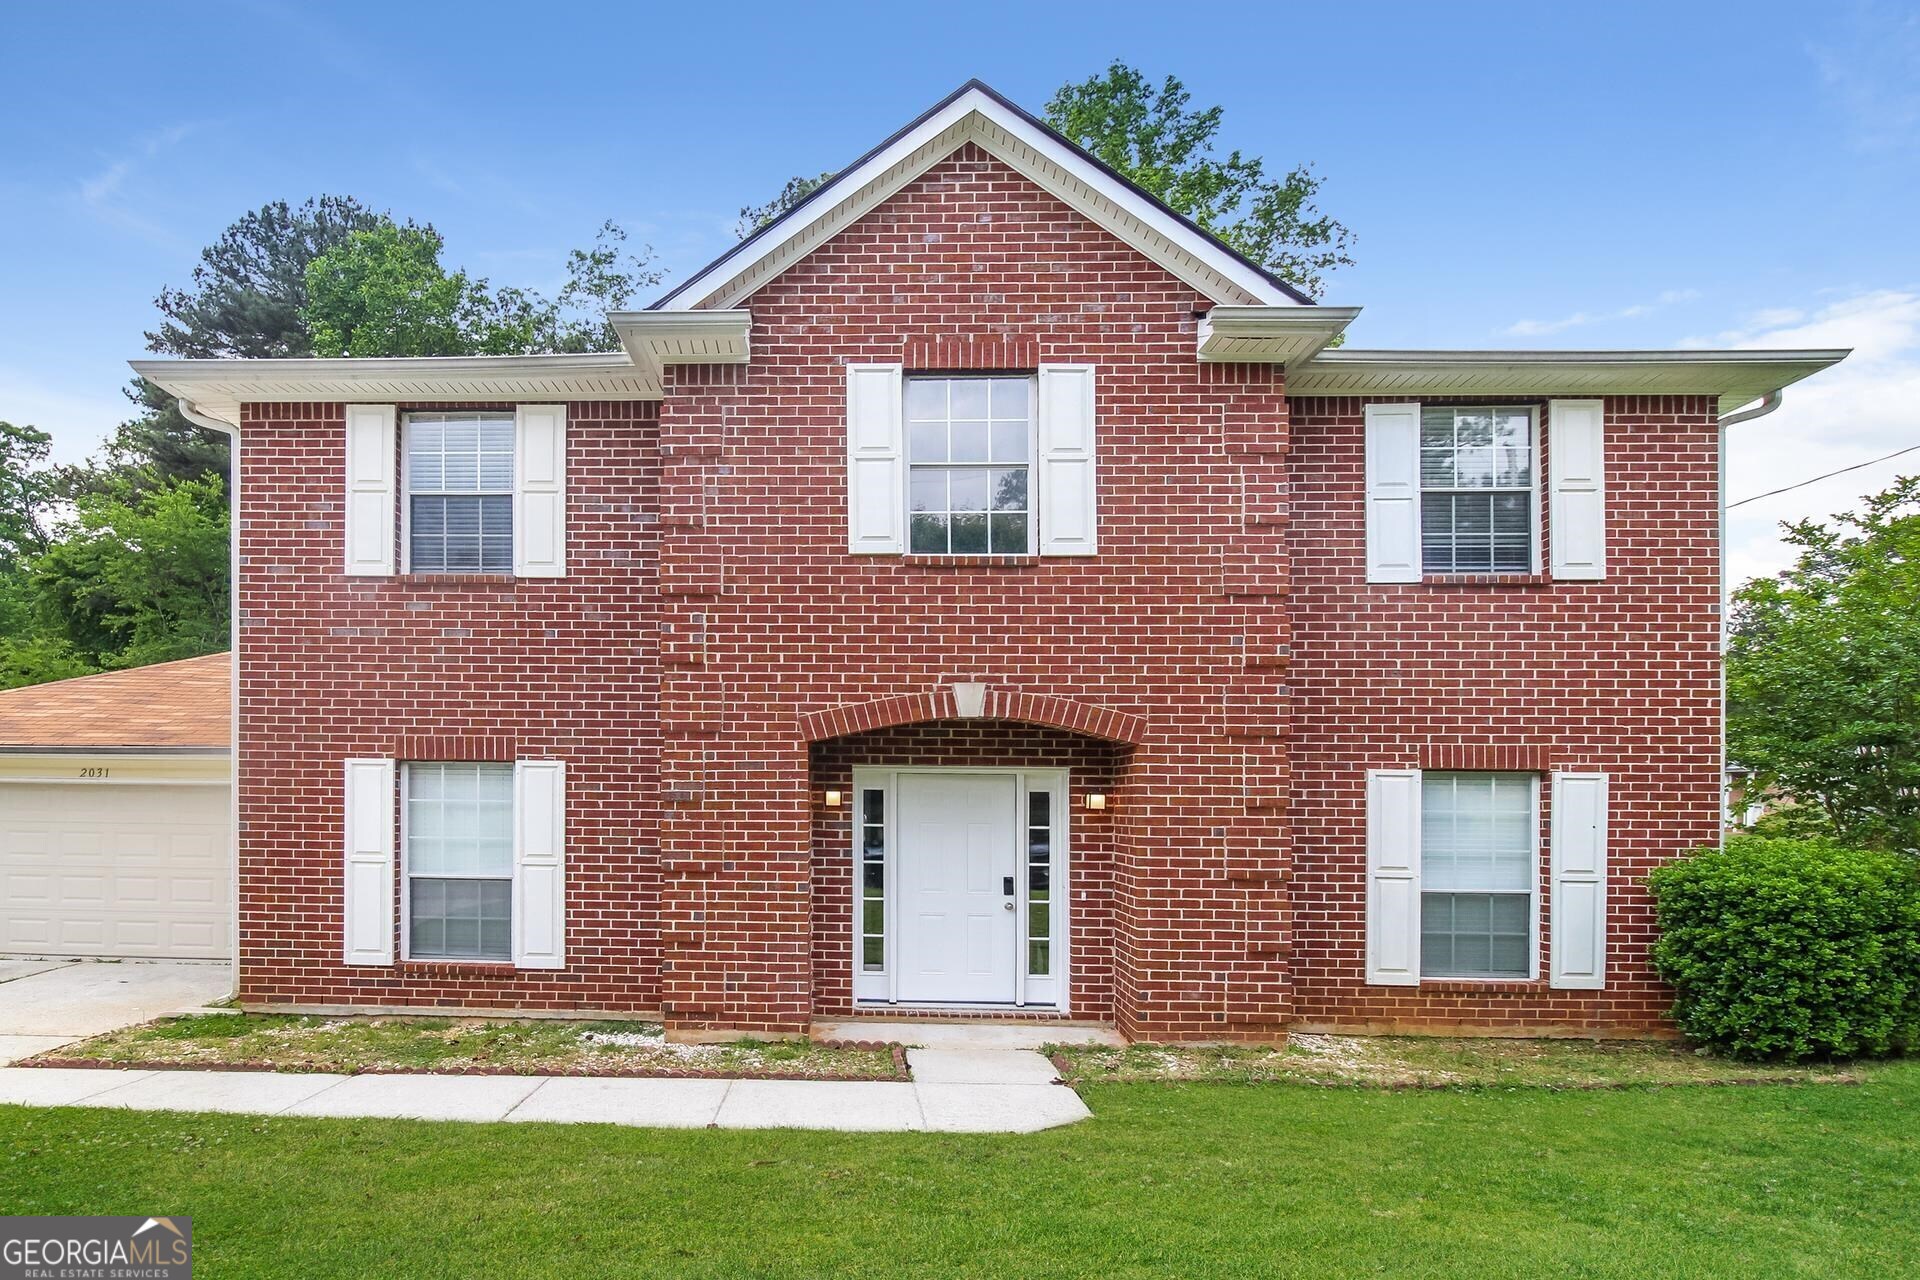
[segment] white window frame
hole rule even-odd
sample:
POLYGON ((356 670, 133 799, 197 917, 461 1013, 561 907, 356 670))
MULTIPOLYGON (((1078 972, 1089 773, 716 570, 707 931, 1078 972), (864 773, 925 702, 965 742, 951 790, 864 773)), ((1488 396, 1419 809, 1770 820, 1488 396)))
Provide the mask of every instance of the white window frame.
MULTIPOLYGON (((513 544, 516 548, 520 516, 518 474, 520 446, 517 427, 517 414, 499 410, 457 410, 421 409, 400 412, 398 416, 400 560, 400 572, 407 575, 415 572, 411 562, 411 506, 412 490, 410 436, 412 419, 417 415, 435 414, 449 416, 465 413, 493 418, 505 417, 506 422, 516 427, 514 444, 515 476, 503 493, 475 491, 465 496, 508 497, 515 534, 513 544)), ((422 571, 422 576, 436 577, 452 575, 479 574, 490 576, 515 576, 518 566, 511 562, 506 570, 444 570, 422 571)), ((455 491, 436 491, 432 496, 463 496, 455 491)))
MULTIPOLYGON (((1040 493, 1038 484, 1038 424, 1040 388, 1038 374, 967 372, 909 372, 902 375, 900 390, 902 481, 901 508, 903 551, 906 556, 930 557, 937 556, 987 560, 1013 555, 1032 556, 1038 554, 1040 493), (915 466, 990 470, 996 466, 1005 467, 1011 464, 990 462, 915 462, 912 453, 912 422, 906 409, 910 386, 913 382, 996 381, 1025 381, 1028 386, 1026 461, 1022 464, 1027 472, 1027 544, 1024 552, 917 552, 913 550, 912 524, 912 479, 915 466)), ((992 515, 992 497, 989 491, 988 517, 992 515)), ((989 423, 989 450, 991 454, 991 419, 989 423)))
MULTIPOLYGON (((854 1005, 864 1008, 901 1007, 897 989, 899 968, 898 778, 909 774, 1013 776, 1018 779, 1016 802, 1016 997, 1013 1007, 1070 1012, 1072 946, 1070 809, 1072 796, 1070 770, 968 767, 859 766, 853 770, 851 804, 853 832, 849 847, 852 886, 849 919, 850 945, 845 954, 850 967, 854 1005), (1035 791, 1044 791, 1055 797, 1051 807, 1050 974, 1037 977, 1028 974, 1028 797, 1035 791), (862 970, 862 835, 865 790, 879 789, 885 794, 884 972, 874 973, 862 970)), ((999 1009, 1008 1006, 993 1004, 974 1007, 999 1009)), ((970 1007, 944 1004, 928 1008, 970 1007)))
POLYGON ((1540 955, 1542 914, 1542 862, 1548 846, 1542 837, 1541 800, 1541 774, 1522 770, 1459 769, 1421 770, 1422 806, 1427 779, 1434 776, 1519 776, 1528 779, 1531 844, 1527 951, 1528 963, 1526 975, 1443 976, 1426 974, 1424 967, 1424 900, 1426 893, 1474 894, 1491 892, 1472 890, 1428 890, 1425 886, 1425 823, 1421 824, 1421 858, 1422 882, 1416 907, 1417 914, 1414 952, 1421 982, 1502 983, 1539 980, 1541 973, 1540 955))
POLYGON ((1515 492, 1511 489, 1440 487, 1429 489, 1423 478, 1421 435, 1424 429, 1424 415, 1430 408, 1455 413, 1476 411, 1525 412, 1529 420, 1530 473, 1528 490, 1529 530, 1529 566, 1525 573, 1536 576, 1543 572, 1542 545, 1542 478, 1544 455, 1540 406, 1536 404, 1499 403, 1495 402, 1460 404, 1422 402, 1418 407, 1419 419, 1416 423, 1415 450, 1416 509, 1415 522, 1420 571, 1422 580, 1503 575, 1521 571, 1491 568, 1484 570, 1431 570, 1426 567, 1424 532, 1424 499, 1427 493, 1484 493, 1515 492))
MULTIPOLYGON (((411 881, 409 825, 411 768, 417 764, 485 764, 505 767, 512 773, 516 764, 510 761, 458 761, 421 759, 398 761, 399 845, 398 854, 400 909, 400 956, 403 961, 415 960, 411 947, 411 881)), ((509 953, 504 957, 423 956, 417 958, 420 962, 469 965, 488 965, 515 968, 513 937, 514 917, 509 915, 509 953)), ((510 887, 510 913, 519 911, 517 887, 520 867, 515 859, 505 879, 510 887)), ((499 876, 439 875, 430 878, 449 879, 500 880, 499 876)), ((518 818, 517 790, 509 814, 509 833, 513 830, 518 818)))

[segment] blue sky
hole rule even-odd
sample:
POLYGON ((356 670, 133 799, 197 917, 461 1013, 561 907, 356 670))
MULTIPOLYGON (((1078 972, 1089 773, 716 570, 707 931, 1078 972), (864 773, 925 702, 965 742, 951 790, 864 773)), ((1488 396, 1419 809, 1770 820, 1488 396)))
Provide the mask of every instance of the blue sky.
MULTIPOLYGON (((270 199, 342 192, 439 227, 452 262, 501 282, 555 288, 566 252, 614 217, 679 277, 729 245, 737 208, 769 197, 789 175, 838 167, 972 75, 1037 111, 1054 88, 1119 59, 1185 79, 1199 103, 1226 107, 1224 141, 1283 167, 1311 160, 1325 179, 1321 203, 1355 230, 1357 265, 1334 276, 1326 300, 1366 307, 1350 338, 1357 346, 1592 347, 1841 344, 1862 353, 1734 441, 1729 489, 1734 497, 1920 441, 1920 7, 1894 4, 1102 5, 964 5, 826 5, 327 4, 218 0, 194 5, 6 6, 0 42, 14 50, 0 157, 0 416, 50 429, 62 458, 83 457, 123 413, 124 359, 141 354, 157 290, 186 282, 198 250, 237 215, 270 199)), ((1891 463, 1734 513, 1735 570, 1775 565, 1774 521, 1839 509, 1901 469, 1891 463)))

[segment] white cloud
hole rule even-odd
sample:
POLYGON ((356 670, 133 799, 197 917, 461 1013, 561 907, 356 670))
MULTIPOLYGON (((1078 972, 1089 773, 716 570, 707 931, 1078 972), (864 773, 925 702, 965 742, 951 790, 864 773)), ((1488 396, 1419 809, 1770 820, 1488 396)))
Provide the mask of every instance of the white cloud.
POLYGON ((1696 299, 1701 295, 1694 289, 1673 289, 1664 291, 1653 301, 1632 304, 1618 309, 1596 312, 1580 311, 1552 320, 1522 319, 1500 331, 1507 336, 1534 337, 1554 334, 1570 329, 1598 323, 1643 317, 1661 308, 1696 299))
POLYGON ((177 145, 194 132, 197 126, 192 124, 177 124, 147 135, 135 141, 125 153, 109 161, 97 173, 78 181, 76 193, 80 207, 93 217, 155 243, 172 248, 179 238, 132 207, 143 202, 130 198, 123 200, 129 180, 136 177, 146 164, 177 145))
MULTIPOLYGON (((1721 336, 1721 345, 1763 349, 1853 348, 1853 354, 1837 366, 1785 391, 1784 405, 1771 415, 1729 428, 1727 448, 1727 499, 1732 502, 1920 444, 1920 291, 1880 290, 1852 296, 1807 315, 1783 309, 1758 313, 1746 325, 1721 336)), ((1781 522, 1825 517, 1857 507, 1860 496, 1882 490, 1898 475, 1920 473, 1920 454, 1908 454, 1730 510, 1727 517, 1728 584, 1787 567, 1795 551, 1779 538, 1781 522)))

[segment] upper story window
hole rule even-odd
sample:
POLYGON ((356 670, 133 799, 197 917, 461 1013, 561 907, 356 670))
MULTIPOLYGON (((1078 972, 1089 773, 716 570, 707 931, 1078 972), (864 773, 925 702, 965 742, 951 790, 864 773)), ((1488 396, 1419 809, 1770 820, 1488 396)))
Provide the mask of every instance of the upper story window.
POLYGON ((419 573, 472 572, 511 573, 515 570, 513 528, 516 425, 513 413, 442 412, 406 414, 404 424, 406 550, 408 571, 419 573))
POLYGON ((1421 411, 1419 437, 1420 539, 1422 568, 1425 573, 1529 573, 1535 569, 1536 472, 1533 411, 1524 407, 1481 407, 1425 406, 1421 411))
POLYGON ((977 377, 973 378, 910 378, 905 385, 908 478, 909 548, 912 553, 1022 555, 1032 552, 1034 535, 1029 478, 1034 426, 1032 381, 1024 377, 977 377))

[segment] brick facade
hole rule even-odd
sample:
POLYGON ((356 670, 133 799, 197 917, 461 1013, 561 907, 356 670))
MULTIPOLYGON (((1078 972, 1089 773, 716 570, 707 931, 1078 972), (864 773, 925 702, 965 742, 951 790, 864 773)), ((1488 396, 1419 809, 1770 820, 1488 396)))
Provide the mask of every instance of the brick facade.
POLYGON ((1719 809, 1714 418, 1710 399, 1618 400, 1608 407, 1612 570, 1607 581, 1367 587, 1362 568, 1360 401, 1288 401, 1277 368, 1197 363, 1194 290, 990 156, 967 145, 754 294, 750 364, 668 367, 661 402, 569 405, 567 577, 552 579, 344 578, 340 565, 343 405, 248 405, 241 449, 241 998, 250 1005, 479 1007, 661 1014, 675 1029, 791 1032, 850 1011, 848 815, 817 804, 860 763, 1070 766, 1076 805, 1089 789, 1112 797, 1105 815, 1075 815, 1073 1012, 1148 1038, 1273 1039, 1292 1026, 1652 1029, 1665 1001, 1646 970, 1645 867, 1712 837, 1719 809), (1547 992, 1542 984, 1366 988, 1361 978, 1364 769, 1424 763, 1430 767, 1599 768, 1615 776, 1613 977, 1604 993, 1547 992), (1084 558, 871 558, 846 551, 845 364, 903 361, 909 372, 1087 362, 1099 368, 1100 554, 1084 558), (568 763, 568 966, 545 973, 492 965, 347 967, 340 960, 340 760, 546 756, 568 763), (986 686, 987 714, 960 719, 953 684, 986 686))

